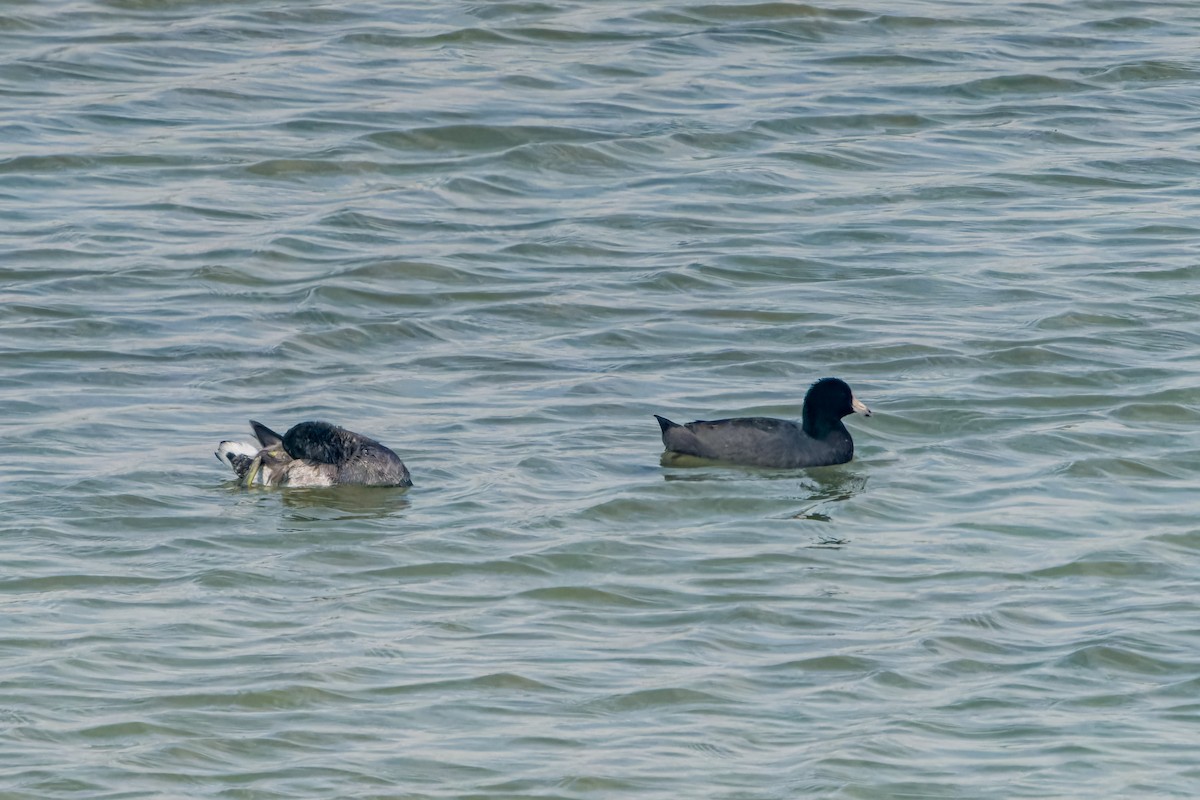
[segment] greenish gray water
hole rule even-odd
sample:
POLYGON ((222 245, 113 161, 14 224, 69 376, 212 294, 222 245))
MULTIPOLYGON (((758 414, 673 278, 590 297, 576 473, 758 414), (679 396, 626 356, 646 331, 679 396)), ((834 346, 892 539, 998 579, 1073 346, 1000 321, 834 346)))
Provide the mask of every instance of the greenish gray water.
POLYGON ((6 798, 796 798, 1194 797, 1200 794, 1200 627, 1197 622, 1200 329, 1200 59, 1200 8, 1189 2, 582 3, 569 0, 422 4, 115 0, 0 4, 0 410, 4 423, 0 608, 0 795, 6 798), (826 374, 846 378, 876 416, 850 420, 859 456, 846 466, 795 472, 663 465, 654 411, 679 419, 751 413, 795 417, 807 383, 826 374), (243 491, 210 455, 217 441, 245 433, 249 416, 280 429, 302 419, 330 419, 388 442, 413 470, 413 490, 243 491))

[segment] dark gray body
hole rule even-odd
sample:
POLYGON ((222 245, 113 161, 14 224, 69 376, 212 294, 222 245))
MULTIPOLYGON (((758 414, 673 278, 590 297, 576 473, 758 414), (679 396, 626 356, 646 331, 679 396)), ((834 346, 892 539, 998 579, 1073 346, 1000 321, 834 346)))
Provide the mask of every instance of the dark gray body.
POLYGON ((843 464, 853 459, 854 447, 851 436, 840 420, 835 420, 817 437, 808 435, 798 423, 780 419, 761 417, 738 418, 695 422, 680 425, 656 414, 659 422, 665 447, 673 452, 732 463, 761 467, 794 468, 843 464))
POLYGON ((744 465, 781 468, 794 468, 833 465, 850 461, 854 454, 854 444, 842 421, 843 417, 855 413, 870 416, 870 409, 855 398, 848 384, 839 378, 828 377, 818 380, 809 387, 803 402, 801 423, 766 417, 748 417, 695 422, 679 425, 655 414, 660 424, 664 446, 672 452, 744 465))
POLYGON ((412 486, 409 472, 399 457, 387 447, 370 438, 326 422, 301 422, 281 436, 260 423, 252 420, 251 425, 264 450, 278 452, 279 445, 295 464, 289 465, 297 474, 290 481, 286 476, 290 470, 284 470, 280 485, 299 484, 307 481, 309 470, 324 477, 332 484, 348 484, 374 486, 412 486), (304 480, 295 480, 303 474, 304 480))

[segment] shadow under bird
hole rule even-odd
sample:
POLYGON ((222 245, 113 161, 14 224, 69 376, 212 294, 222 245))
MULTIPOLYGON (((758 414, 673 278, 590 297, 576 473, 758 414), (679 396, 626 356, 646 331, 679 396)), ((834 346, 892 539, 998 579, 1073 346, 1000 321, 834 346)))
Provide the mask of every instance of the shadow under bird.
POLYGON ((837 378, 823 378, 812 385, 805 396, 800 423, 767 417, 751 417, 692 422, 681 425, 657 414, 664 445, 669 452, 749 466, 791 468, 833 465, 851 461, 854 451, 853 441, 841 418, 853 413, 870 416, 870 409, 855 397, 847 383, 837 378))
POLYGON ((281 436, 257 421, 250 420, 258 444, 222 440, 215 453, 218 459, 230 466, 245 485, 304 487, 325 487, 339 485, 387 486, 407 487, 412 485, 410 473, 399 457, 387 447, 370 438, 326 422, 310 421, 297 424, 281 436))

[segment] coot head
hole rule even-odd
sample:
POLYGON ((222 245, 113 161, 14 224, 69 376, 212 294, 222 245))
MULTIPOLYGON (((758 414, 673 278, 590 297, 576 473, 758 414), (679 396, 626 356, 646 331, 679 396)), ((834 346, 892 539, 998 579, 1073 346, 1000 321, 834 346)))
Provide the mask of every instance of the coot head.
POLYGON ((833 424, 842 418, 852 413, 858 413, 869 417, 871 413, 869 408, 855 397, 849 385, 839 378, 824 378, 814 383, 807 392, 803 405, 802 415, 805 429, 821 430, 833 424))

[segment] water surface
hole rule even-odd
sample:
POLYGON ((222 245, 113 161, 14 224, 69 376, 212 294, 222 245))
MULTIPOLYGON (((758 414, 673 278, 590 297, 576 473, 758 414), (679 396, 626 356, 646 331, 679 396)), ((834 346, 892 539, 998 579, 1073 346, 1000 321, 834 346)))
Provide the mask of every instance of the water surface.
POLYGON ((113 1, 0 4, 0 417, 4 577, 0 581, 0 794, 13 798, 743 798, 1192 797, 1200 793, 1197 616, 1200 334, 1198 9, 1191 3, 1098 2, 686 3, 572 2, 314 3, 113 1), (799 472, 663 465, 655 411, 679 420, 753 413, 797 418, 806 385, 825 374, 846 378, 876 414, 849 421, 859 452, 851 464, 799 472), (244 491, 210 454, 252 417, 280 430, 302 419, 330 419, 387 442, 413 470, 413 490, 244 491))

